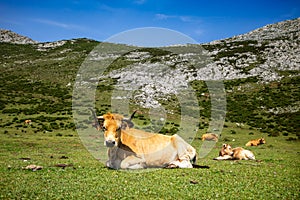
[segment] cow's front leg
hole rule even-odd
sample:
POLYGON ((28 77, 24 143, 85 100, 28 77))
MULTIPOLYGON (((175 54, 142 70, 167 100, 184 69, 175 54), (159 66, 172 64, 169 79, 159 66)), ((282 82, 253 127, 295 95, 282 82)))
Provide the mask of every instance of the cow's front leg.
POLYGON ((110 160, 106 161, 106 167, 113 169, 120 169, 120 166, 121 160, 117 159, 118 160, 110 160))
POLYGON ((120 167, 122 168, 120 169, 141 169, 146 168, 146 164, 144 160, 144 159, 138 157, 131 155, 133 156, 129 156, 124 159, 121 163, 120 167))
POLYGON ((106 162, 106 166, 109 168, 115 169, 119 169, 120 167, 121 161, 122 161, 118 156, 118 148, 109 148, 108 151, 108 160, 106 162))
POLYGON ((192 163, 188 160, 183 160, 179 161, 181 160, 178 160, 170 162, 168 166, 165 168, 193 168, 193 167, 192 163))
POLYGON ((224 155, 222 156, 220 156, 213 159, 215 160, 233 160, 233 157, 229 155, 224 155))

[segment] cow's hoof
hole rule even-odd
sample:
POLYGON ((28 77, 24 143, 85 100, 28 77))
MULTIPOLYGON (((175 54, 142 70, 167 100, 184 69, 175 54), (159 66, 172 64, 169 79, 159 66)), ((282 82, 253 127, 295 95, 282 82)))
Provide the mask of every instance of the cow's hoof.
POLYGON ((170 164, 164 168, 170 169, 179 168, 179 166, 174 164, 170 164))

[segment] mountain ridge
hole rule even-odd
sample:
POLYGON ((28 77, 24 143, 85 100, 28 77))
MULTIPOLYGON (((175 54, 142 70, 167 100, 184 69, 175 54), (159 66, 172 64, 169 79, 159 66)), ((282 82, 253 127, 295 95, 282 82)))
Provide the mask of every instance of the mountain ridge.
MULTIPOLYGON (((203 43, 200 45, 212 45, 217 44, 224 41, 229 41, 233 42, 236 41, 255 40, 259 41, 260 40, 269 40, 277 38, 279 34, 279 36, 287 35, 290 33, 299 31, 300 27, 300 17, 294 19, 286 20, 271 24, 268 24, 262 27, 253 30, 247 33, 243 34, 239 34, 228 38, 215 40, 207 43, 203 43), (284 30, 283 32, 280 30, 284 30)), ((57 43, 61 41, 64 41, 80 39, 82 38, 65 39, 54 41, 39 42, 32 39, 30 37, 24 36, 10 30, 2 29, 0 27, 0 42, 4 42, 22 44, 46 43, 57 43)), ((87 39, 89 40, 98 41, 90 38, 89 38, 87 39)))
MULTIPOLYGON (((183 89, 191 86, 195 93, 201 112, 201 128, 206 128, 211 117, 209 112, 211 108, 210 100, 212 95, 207 87, 207 81, 219 81, 224 83, 224 92, 226 92, 227 109, 226 118, 229 122, 243 123, 263 132, 274 135, 279 132, 292 133, 299 133, 298 120, 300 107, 299 96, 300 49, 299 28, 295 25, 300 19, 275 25, 281 30, 276 32, 275 37, 252 40, 240 39, 219 41, 211 44, 174 46, 162 48, 143 48, 118 44, 97 42, 93 40, 83 39, 64 40, 55 42, 25 44, 14 44, 6 42, 0 42, 0 78, 1 86, 0 107, 2 111, 3 120, 0 126, 13 128, 16 119, 30 118, 42 122, 36 126, 35 131, 46 130, 55 130, 59 128, 74 127, 72 120, 72 100, 81 97, 72 96, 72 91, 81 85, 93 86, 98 83, 97 87, 96 103, 97 113, 102 114, 109 111, 116 112, 121 111, 112 109, 111 102, 129 98, 131 108, 151 109, 163 105, 168 115, 173 115, 172 120, 181 115, 180 107, 176 93, 176 88, 183 89), (81 73, 79 69, 89 66, 94 62, 96 67, 100 64, 110 63, 102 74, 96 68, 90 76, 85 76, 85 70, 81 73), (58 116, 63 120, 62 124, 49 123, 45 116, 54 118, 58 116), (115 89, 124 89, 129 92, 122 97, 122 93, 114 93, 115 89), (210 60, 208 64, 199 60, 201 56, 210 60)), ((257 34, 264 35, 268 33, 267 27, 250 34, 257 34)), ((92 107, 88 101, 83 101, 85 107, 92 107)), ((269 25, 270 30, 276 30, 273 26, 269 25)), ((82 128, 88 124, 81 122, 82 128)), ((186 105, 191 106, 190 101, 186 105)))
POLYGON ((270 40, 275 39, 279 37, 286 37, 290 36, 290 34, 295 32, 299 32, 300 28, 300 17, 294 19, 282 21, 275 23, 272 24, 268 24, 264 26, 253 30, 247 33, 241 34, 227 38, 213 41, 206 43, 207 44, 215 44, 224 41, 229 41, 234 42, 238 41, 253 40, 259 41, 264 40, 270 40))
POLYGON ((10 30, 2 29, 0 29, 0 42, 5 42, 19 44, 34 44, 38 42, 36 41, 35 41, 28 37, 21 35, 10 30))

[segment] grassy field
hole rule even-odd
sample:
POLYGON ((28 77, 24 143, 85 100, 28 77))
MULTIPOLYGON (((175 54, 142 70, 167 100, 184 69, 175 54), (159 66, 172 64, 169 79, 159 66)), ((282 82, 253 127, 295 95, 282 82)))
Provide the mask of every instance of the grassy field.
MULTIPOLYGON (((198 159, 197 164, 209 166, 209 169, 169 169, 126 171, 118 171, 105 168, 104 164, 95 159, 85 148, 74 132, 68 131, 61 136, 50 133, 33 133, 28 126, 26 133, 19 133, 12 131, 0 134, 1 143, 0 150, 0 199, 6 199, 299 199, 300 178, 299 158, 300 150, 299 141, 288 141, 288 136, 266 137, 267 144, 256 147, 248 147, 256 156, 257 161, 216 161, 212 159, 217 156, 222 143, 229 143, 233 146, 244 146, 249 139, 261 137, 260 133, 252 130, 237 128, 233 124, 229 124, 223 131, 223 136, 210 153, 204 158, 198 159), (43 170, 34 171, 22 169, 30 164, 43 165, 43 170), (66 164, 64 168, 56 166, 59 164, 66 164)), ((192 143, 199 152, 203 143, 197 136, 192 143)))
MULTIPOLYGON (((82 143, 77 133, 72 113, 72 89, 78 68, 89 53, 99 42, 81 39, 67 42, 63 46, 38 51, 36 45, 21 45, 0 43, 0 195, 0 199, 300 199, 299 130, 299 76, 292 76, 294 71, 279 72, 284 76, 280 82, 261 83, 255 78, 233 80, 224 82, 226 91, 227 111, 222 137, 206 157, 198 159, 197 164, 211 167, 207 169, 167 169, 132 171, 119 171, 107 169, 102 162, 94 158, 82 143), (257 147, 248 147, 256 156, 257 161, 216 161, 212 159, 218 156, 218 152, 223 143, 228 143, 235 147, 240 146, 244 147, 248 140, 263 137, 267 140, 267 144, 257 147), (42 170, 34 171, 22 169, 31 164, 43 166, 42 170), (32 119, 31 126, 24 124, 24 119, 32 119)), ((191 84, 197 96, 201 113, 198 135, 194 139, 192 145, 197 149, 198 155, 208 147, 199 138, 209 129, 211 103, 209 97, 201 95, 209 92, 203 81, 195 81, 191 84)), ((104 81, 100 81, 97 89, 96 108, 99 115, 111 110, 110 99, 116 80, 108 78, 104 81)), ((166 110, 174 110, 174 115, 168 114, 166 124, 159 130, 165 134, 175 134, 180 127, 180 108, 174 96, 169 101, 161 102, 166 110)), ((147 109, 141 109, 144 114, 138 114, 134 120, 137 127, 141 127, 151 131, 158 129, 150 123, 147 109)), ((157 60, 162 52, 148 49, 153 57, 153 62, 157 60)), ((127 60, 120 59, 111 67, 126 66, 127 60)), ((85 129, 92 124, 85 122, 78 126, 85 129)), ((137 109, 136 105, 130 103, 130 110, 137 109)))

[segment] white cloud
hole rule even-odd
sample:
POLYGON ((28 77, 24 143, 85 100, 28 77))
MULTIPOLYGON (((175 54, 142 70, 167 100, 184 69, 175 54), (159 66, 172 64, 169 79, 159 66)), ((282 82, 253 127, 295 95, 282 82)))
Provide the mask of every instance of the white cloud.
POLYGON ((0 22, 12 25, 25 25, 19 21, 16 21, 14 20, 1 18, 0 21, 0 22))
POLYGON ((142 4, 146 3, 146 0, 134 0, 134 3, 137 4, 141 5, 142 4))
POLYGON ((161 14, 156 14, 155 17, 156 19, 163 20, 171 18, 176 18, 176 16, 161 14))
POLYGON ((201 22, 201 20, 199 18, 191 16, 174 15, 168 15, 160 13, 155 15, 155 18, 159 20, 175 19, 182 21, 182 22, 197 23, 201 22))
POLYGON ((62 23, 50 20, 42 19, 34 19, 33 21, 44 24, 55 26, 63 28, 68 28, 71 26, 63 23, 62 23))
POLYGON ((195 34, 199 36, 203 35, 204 33, 204 31, 200 29, 198 29, 194 31, 195 34))
POLYGON ((76 25, 72 24, 68 24, 52 20, 45 19, 35 18, 37 19, 33 19, 33 21, 44 24, 58 27, 66 29, 84 29, 83 27, 76 25))

